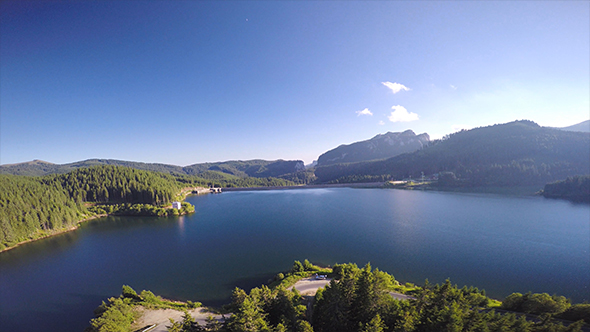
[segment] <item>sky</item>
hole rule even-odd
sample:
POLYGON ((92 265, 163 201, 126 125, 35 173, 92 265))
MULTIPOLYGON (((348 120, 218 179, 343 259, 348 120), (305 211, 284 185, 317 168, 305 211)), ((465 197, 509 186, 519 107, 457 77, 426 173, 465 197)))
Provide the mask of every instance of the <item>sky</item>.
POLYGON ((339 145, 368 139, 378 134, 409 130, 440 138, 455 131, 525 119, 543 126, 564 127, 590 119, 590 1, 253 1, 13 1, 0 1, 0 164, 19 163, 37 159, 60 164, 95 158, 184 165, 214 161, 264 159, 303 160, 306 164, 339 145))

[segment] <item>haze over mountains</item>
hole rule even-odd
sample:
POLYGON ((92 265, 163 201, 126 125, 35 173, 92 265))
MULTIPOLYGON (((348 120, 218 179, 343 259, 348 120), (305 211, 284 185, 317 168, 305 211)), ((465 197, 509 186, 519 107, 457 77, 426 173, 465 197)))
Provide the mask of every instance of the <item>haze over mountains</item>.
POLYGON ((31 175, 36 176, 57 173, 65 173, 76 169, 98 165, 115 165, 172 174, 195 175, 205 179, 256 177, 277 177, 300 183, 364 182, 392 180, 443 173, 452 173, 450 185, 473 186, 502 186, 535 185, 563 179, 569 176, 590 174, 590 132, 583 132, 589 121, 565 128, 542 127, 531 121, 525 120, 461 131, 447 136, 441 140, 431 141, 427 133, 416 135, 411 129, 403 132, 381 134, 367 140, 339 146, 319 156, 317 165, 307 170, 301 160, 258 160, 203 163, 183 167, 173 165, 104 159, 94 159, 59 165, 36 160, 31 162, 0 166, 0 174, 31 175))

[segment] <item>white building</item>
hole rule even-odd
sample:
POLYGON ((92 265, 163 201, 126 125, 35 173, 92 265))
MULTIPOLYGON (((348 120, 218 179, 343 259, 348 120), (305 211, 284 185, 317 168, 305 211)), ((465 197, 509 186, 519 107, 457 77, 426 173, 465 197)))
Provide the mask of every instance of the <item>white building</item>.
POLYGON ((177 209, 181 209, 181 203, 177 201, 172 203, 172 208, 177 209))

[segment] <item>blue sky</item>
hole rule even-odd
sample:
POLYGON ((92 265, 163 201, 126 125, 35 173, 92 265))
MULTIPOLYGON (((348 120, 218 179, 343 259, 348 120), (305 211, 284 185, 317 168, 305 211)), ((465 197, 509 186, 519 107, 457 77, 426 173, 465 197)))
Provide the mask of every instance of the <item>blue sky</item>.
POLYGON ((79 2, 1 1, 0 6, 0 164, 7 164, 39 159, 55 163, 67 163, 96 157, 183 165, 211 161, 259 159, 300 159, 308 163, 324 152, 339 145, 367 139, 383 132, 411 130, 438 138, 458 130, 529 118, 543 126, 566 126, 590 119, 590 1, 444 1, 342 1, 259 1, 215 2, 193 1, 91 1, 79 2))

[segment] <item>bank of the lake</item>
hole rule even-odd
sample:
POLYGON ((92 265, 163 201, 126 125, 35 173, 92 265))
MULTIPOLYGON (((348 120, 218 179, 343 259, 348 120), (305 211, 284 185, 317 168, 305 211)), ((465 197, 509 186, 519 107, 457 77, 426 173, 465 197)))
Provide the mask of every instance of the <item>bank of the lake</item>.
POLYGON ((53 230, 40 232, 39 235, 27 240, 19 242, 12 246, 4 248, 5 249, 0 250, 0 254, 3 252, 10 250, 29 243, 49 238, 55 236, 60 235, 67 232, 75 231, 79 226, 81 224, 88 221, 108 216, 108 214, 96 214, 98 215, 93 215, 77 221, 75 226, 67 228, 53 230))
POLYGON ((226 304, 234 287, 249 289, 264 284, 278 272, 288 270, 292 261, 308 258, 311 262, 326 266, 344 262, 367 263, 390 273, 399 281, 420 284, 427 278, 433 283, 440 283, 449 278, 458 285, 472 285, 485 290, 490 297, 500 299, 514 292, 548 293, 566 296, 576 302, 590 301, 590 206, 536 197, 509 197, 500 195, 399 190, 335 188, 229 192, 218 195, 190 196, 185 200, 196 207, 196 213, 181 217, 107 217, 83 223, 77 230, 25 245, 0 254, 0 319, 9 331, 29 331, 42 324, 46 331, 80 331, 86 326, 96 305, 106 298, 118 295, 122 285, 130 285, 136 289, 148 289, 166 298, 199 301, 208 306, 226 304))
POLYGON ((330 184, 309 184, 305 185, 285 186, 276 186, 254 187, 227 187, 221 188, 221 192, 244 191, 256 191, 279 190, 306 189, 338 188, 382 188, 385 182, 369 182, 367 183, 352 183, 330 184))
MULTIPOLYGON (((74 231, 78 229, 82 223, 109 216, 157 216, 157 215, 148 210, 137 208, 135 213, 133 209, 137 204, 128 204, 129 208, 123 212, 121 209, 106 214, 105 211, 98 212, 89 216, 83 218, 83 219, 76 221, 75 225, 71 227, 48 230, 38 230, 37 234, 32 235, 31 238, 17 243, 9 247, 3 248, 0 253, 13 249, 22 245, 56 236, 65 233, 74 231)), ((183 210, 173 215, 179 216, 183 216, 194 212, 194 207, 190 210, 183 210)), ((174 209, 171 205, 164 208, 169 211, 174 209)), ((139 204, 145 207, 152 207, 151 205, 139 204)), ((94 208, 102 206, 100 205, 95 205, 94 208)), ((183 199, 189 196, 188 195, 184 195, 183 199)))

